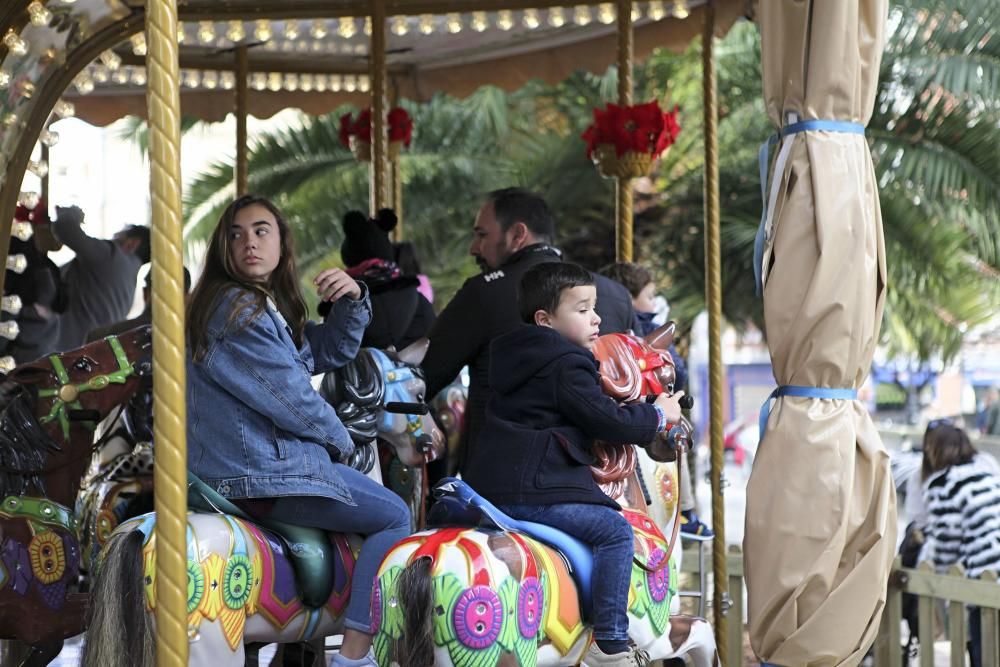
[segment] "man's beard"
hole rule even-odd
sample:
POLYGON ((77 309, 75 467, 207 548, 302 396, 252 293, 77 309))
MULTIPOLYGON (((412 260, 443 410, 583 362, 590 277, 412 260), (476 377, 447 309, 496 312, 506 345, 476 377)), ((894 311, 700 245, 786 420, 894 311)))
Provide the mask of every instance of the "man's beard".
POLYGON ((479 268, 481 273, 487 273, 491 271, 491 269, 484 258, 479 255, 475 256, 475 261, 479 268))

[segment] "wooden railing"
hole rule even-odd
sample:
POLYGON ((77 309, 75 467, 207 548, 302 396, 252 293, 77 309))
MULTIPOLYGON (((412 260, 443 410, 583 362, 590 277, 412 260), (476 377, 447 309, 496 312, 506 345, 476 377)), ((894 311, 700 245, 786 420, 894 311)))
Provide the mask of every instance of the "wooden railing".
POLYGON ((966 663, 967 621, 966 605, 979 606, 981 616, 982 663, 984 667, 995 667, 1000 664, 1000 638, 998 634, 998 610, 1000 606, 1000 593, 996 573, 987 572, 978 580, 968 579, 960 567, 954 566, 945 574, 937 574, 929 563, 923 562, 915 569, 901 567, 897 558, 890 578, 887 602, 875 647, 875 667, 898 667, 904 664, 902 646, 902 593, 916 594, 918 612, 919 664, 923 667, 934 667, 934 639, 936 635, 938 601, 946 603, 947 612, 945 616, 947 637, 950 642, 950 667, 964 667, 966 663))

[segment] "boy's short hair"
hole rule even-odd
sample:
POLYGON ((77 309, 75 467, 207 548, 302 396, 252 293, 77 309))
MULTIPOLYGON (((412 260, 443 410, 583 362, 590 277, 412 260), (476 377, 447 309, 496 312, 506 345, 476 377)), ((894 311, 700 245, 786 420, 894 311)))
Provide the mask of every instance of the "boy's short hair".
POLYGON ((620 283, 626 287, 633 298, 637 297, 642 290, 649 284, 654 282, 651 272, 643 266, 639 264, 631 262, 618 262, 603 269, 601 273, 605 276, 620 283))
POLYGON ((557 309, 563 290, 580 286, 594 286, 595 282, 592 275, 579 265, 563 262, 545 262, 532 267, 523 275, 519 285, 518 297, 519 311, 523 322, 533 325, 535 312, 541 310, 552 313, 557 309))

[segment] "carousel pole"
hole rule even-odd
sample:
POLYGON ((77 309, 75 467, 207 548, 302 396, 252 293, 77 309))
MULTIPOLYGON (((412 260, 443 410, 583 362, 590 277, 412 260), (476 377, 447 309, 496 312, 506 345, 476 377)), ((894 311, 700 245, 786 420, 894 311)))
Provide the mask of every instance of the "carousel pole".
POLYGON ((153 342, 154 436, 157 447, 154 476, 156 521, 156 621, 157 635, 156 660, 158 667, 184 667, 188 664, 186 536, 186 439, 184 308, 181 235, 180 132, 179 70, 177 36, 177 0, 147 0, 147 104, 149 119, 149 148, 151 175, 152 228, 153 342))
POLYGON ((236 47, 235 86, 236 144, 235 185, 238 198, 248 192, 247 119, 248 93, 248 49, 244 43, 236 47))
MULTIPOLYGON (((618 43, 618 104, 624 106, 632 105, 633 48, 632 0, 618 0, 617 9, 618 43)), ((616 181, 616 262, 631 262, 633 258, 633 188, 631 179, 618 177, 616 181)))
MULTIPOLYGON (((393 233, 393 240, 398 243, 404 240, 404 233, 402 203, 401 157, 401 151, 398 151, 394 157, 390 156, 391 160, 390 186, 391 190, 391 202, 397 218, 397 224, 393 233)), ((398 105, 398 86, 394 80, 390 86, 391 92, 390 104, 392 109, 398 105)))
POLYGON ((372 102, 372 150, 370 192, 370 206, 372 215, 387 205, 387 187, 388 176, 386 111, 386 26, 385 3, 381 0, 371 0, 371 58, 370 75, 372 102))
MULTIPOLYGON (((47 206, 49 201, 49 187, 50 189, 49 174, 46 169, 45 175, 40 178, 40 196, 47 206)), ((44 143, 40 143, 40 161, 47 165, 50 163, 50 150, 48 145, 44 143)))
POLYGON ((716 82, 713 47, 715 17, 713 4, 709 2, 705 7, 702 49, 704 112, 704 145, 706 293, 709 319, 709 373, 711 465, 713 549, 713 618, 718 655, 723 667, 731 665, 728 650, 727 614, 729 605, 723 487, 723 431, 722 408, 723 372, 721 356, 721 274, 716 82))

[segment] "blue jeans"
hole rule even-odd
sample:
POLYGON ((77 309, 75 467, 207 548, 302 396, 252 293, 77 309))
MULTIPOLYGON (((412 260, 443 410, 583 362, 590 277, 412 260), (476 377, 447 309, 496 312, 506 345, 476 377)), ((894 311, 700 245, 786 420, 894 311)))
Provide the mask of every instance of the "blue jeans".
POLYGON ((333 499, 319 496, 293 496, 277 498, 267 517, 298 525, 323 529, 331 532, 360 534, 365 537, 352 577, 350 600, 346 609, 345 627, 368 634, 372 631, 370 601, 377 570, 387 552, 400 540, 410 535, 410 512, 403 500, 393 492, 350 467, 340 464, 335 464, 348 487, 357 506, 351 506, 333 499))
POLYGON ((603 505, 565 503, 546 506, 524 505, 501 505, 500 509, 513 518, 549 525, 575 537, 594 549, 594 575, 592 581, 592 621, 595 639, 611 641, 623 641, 628 639, 629 622, 627 613, 629 589, 634 551, 632 528, 618 511, 603 505))

